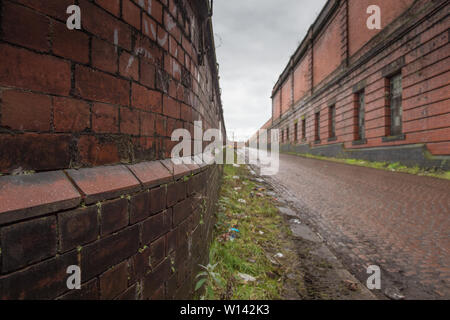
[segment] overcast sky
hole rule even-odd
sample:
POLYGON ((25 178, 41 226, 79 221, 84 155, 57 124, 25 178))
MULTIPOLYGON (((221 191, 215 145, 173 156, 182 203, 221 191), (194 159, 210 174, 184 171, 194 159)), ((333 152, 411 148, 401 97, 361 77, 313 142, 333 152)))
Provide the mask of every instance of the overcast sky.
POLYGON ((246 140, 271 117, 271 92, 274 85, 290 58, 324 5, 327 0, 215 0, 213 21, 217 56, 220 67, 220 80, 225 121, 228 135, 231 139, 234 131, 237 139, 246 140))

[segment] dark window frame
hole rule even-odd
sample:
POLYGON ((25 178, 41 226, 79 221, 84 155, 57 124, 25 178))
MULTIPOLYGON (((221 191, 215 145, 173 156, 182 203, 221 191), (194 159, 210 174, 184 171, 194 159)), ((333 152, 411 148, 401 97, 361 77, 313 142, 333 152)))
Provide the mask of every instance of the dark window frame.
POLYGON ((315 113, 315 119, 314 117, 315 123, 315 128, 314 126, 315 132, 315 142, 318 143, 321 141, 320 138, 320 111, 319 111, 315 113))
POLYGON ((336 106, 334 105, 332 105, 328 107, 328 135, 329 141, 331 141, 336 140, 337 136, 336 135, 336 106))

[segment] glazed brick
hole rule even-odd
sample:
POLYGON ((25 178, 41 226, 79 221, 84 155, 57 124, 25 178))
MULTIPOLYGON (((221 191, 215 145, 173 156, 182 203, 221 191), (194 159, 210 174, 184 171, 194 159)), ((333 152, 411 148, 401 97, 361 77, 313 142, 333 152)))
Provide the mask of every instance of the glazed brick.
POLYGON ((124 198, 120 199, 106 202, 101 204, 101 235, 103 236, 112 233, 121 229, 128 225, 129 220, 128 209, 128 200, 124 198))
POLYGON ((81 196, 63 173, 59 171, 38 173, 32 175, 10 176, 6 176, 0 177, 0 225, 20 220, 75 207, 81 202, 81 196))
POLYGON ((171 274, 171 270, 170 259, 166 259, 149 274, 144 278, 143 283, 143 294, 142 299, 150 299, 154 294, 157 289, 163 285, 166 280, 168 280, 171 274))
POLYGON ((67 173, 78 187, 83 192, 86 204, 91 204, 102 200, 111 199, 124 194, 132 192, 140 188, 140 184, 126 167, 122 165, 115 166, 108 166, 92 168, 88 168, 76 170, 72 169, 67 171, 67 173))
POLYGON ((82 63, 89 63, 89 36, 82 32, 78 30, 69 30, 65 23, 61 23, 54 21, 52 24, 53 31, 52 34, 52 52, 56 55, 61 56, 68 59, 82 63))
POLYGON ((157 266, 166 256, 166 248, 165 237, 161 237, 152 243, 150 247, 151 249, 151 265, 153 266, 157 266))
POLYGON ((150 214, 154 214, 163 210, 166 208, 166 187, 164 186, 162 187, 161 187, 150 190, 150 214))
POLYGON ((149 207, 150 201, 149 193, 150 192, 146 191, 131 197, 130 204, 130 224, 134 224, 147 218, 150 214, 150 205, 149 207))
POLYGON ((99 277, 100 291, 101 295, 101 299, 109 300, 114 298, 127 289, 128 283, 128 265, 126 260, 118 265, 114 266, 99 277))
POLYGON ((48 217, 31 220, 31 221, 16 224, 0 229, 0 236, 2 247, 2 273, 13 271, 32 263, 37 262, 55 255, 57 242, 56 225, 56 221, 55 217, 48 217))
POLYGON ((107 74, 82 66, 77 65, 75 73, 75 87, 80 96, 85 99, 114 104, 129 105, 129 91, 130 86, 129 82, 107 74))
POLYGON ((152 187, 163 184, 169 182, 173 179, 172 176, 165 166, 164 166, 158 161, 152 161, 150 162, 143 162, 136 164, 128 166, 129 168, 139 180, 145 187, 152 187))
POLYGON ((144 246, 144 248, 139 249, 137 254, 135 255, 131 258, 132 264, 132 279, 141 279, 147 274, 151 271, 151 252, 150 247, 146 246, 144 246))
POLYGON ((130 257, 136 253, 139 247, 139 231, 137 226, 133 226, 108 237, 95 242, 82 248, 81 253, 81 268, 83 271, 83 278, 88 280, 102 273, 112 266, 130 257))
POLYGON ((94 279, 90 281, 81 285, 81 289, 79 290, 72 290, 58 298, 58 300, 99 300, 100 298, 98 279, 94 279))
POLYGON ((77 146, 81 163, 87 165, 99 166, 109 164, 119 163, 121 159, 119 152, 118 147, 114 142, 103 141, 99 141, 95 136, 88 136, 84 135, 79 138, 77 146))
POLYGON ((98 209, 95 205, 90 207, 64 212, 58 214, 59 249, 62 253, 76 248, 79 246, 96 240, 99 234, 98 215, 98 209))
POLYGON ((184 220, 189 217, 189 216, 192 212, 192 202, 189 198, 185 200, 176 204, 173 208, 173 225, 175 226, 179 224, 184 220))
POLYGON ((118 133, 119 129, 119 110, 117 106, 110 105, 101 103, 94 103, 92 107, 92 128, 94 132, 101 133, 118 133))
POLYGON ((168 209, 147 219, 143 222, 142 231, 142 243, 147 245, 154 241, 169 231, 171 226, 171 218, 172 210, 168 209))
POLYGON ((167 207, 170 207, 174 205, 178 202, 185 199, 186 197, 186 183, 183 181, 178 181, 167 186, 167 207))
POLYGON ((48 96, 13 90, 7 90, 2 92, 1 97, 3 101, 2 110, 2 125, 17 130, 44 131, 49 131, 51 128, 52 105, 51 98, 48 96))
MULTIPOLYGON (((175 163, 170 159, 164 159, 166 160, 161 160, 161 163, 171 172, 174 177, 175 181, 176 180, 184 176, 191 174, 191 170, 185 165, 182 163, 175 163)), ((177 143, 176 141, 173 143, 177 143)))
POLYGON ((80 132, 90 128, 90 108, 89 104, 81 100, 59 97, 53 97, 53 116, 54 128, 56 132, 80 132))
POLYGON ((61 59, 47 55, 38 54, 27 50, 18 48, 5 44, 0 44, 0 55, 2 58, 0 62, 0 85, 9 86, 60 95, 68 95, 71 87, 71 76, 70 63, 61 59))
POLYGON ((33 10, 22 7, 6 0, 3 5, 2 12, 3 17, 2 22, 3 40, 37 50, 46 52, 49 51, 50 44, 48 40, 49 36, 50 26, 49 19, 33 10))
POLYGON ((135 284, 130 287, 124 292, 117 297, 116 300, 132 301, 140 299, 139 298, 139 293, 138 288, 139 290, 138 284, 135 284))
POLYGON ((67 253, 34 265, 21 271, 16 272, 5 276, 0 276, 0 299, 5 300, 23 299, 34 300, 52 299, 68 291, 66 283, 68 275, 66 272, 69 265, 78 265, 77 255, 76 251, 67 253))

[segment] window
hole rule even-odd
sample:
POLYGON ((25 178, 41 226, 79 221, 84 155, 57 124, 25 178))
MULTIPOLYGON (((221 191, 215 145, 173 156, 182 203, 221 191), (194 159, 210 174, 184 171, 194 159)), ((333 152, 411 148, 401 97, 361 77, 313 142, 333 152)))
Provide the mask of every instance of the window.
POLYGON ((306 138, 306 118, 303 118, 302 121, 302 140, 305 140, 306 138))
POLYGON ((315 141, 320 141, 320 112, 316 112, 318 113, 315 113, 315 141))
POLYGON ((402 79, 401 74, 398 74, 389 79, 389 93, 390 115, 390 136, 397 136, 402 134, 402 79))
POLYGON ((361 141, 365 139, 365 94, 363 90, 362 92, 358 93, 357 96, 357 111, 356 109, 358 121, 357 124, 357 139, 355 140, 359 140, 361 141))
POLYGON ((329 126, 328 130, 329 134, 329 138, 331 139, 336 137, 335 128, 335 123, 336 109, 334 105, 329 107, 329 126))
POLYGON ((287 127, 286 130, 286 134, 287 142, 291 141, 290 140, 289 131, 289 127, 287 127))
POLYGON ((284 143, 284 130, 281 130, 281 142, 284 143))
POLYGON ((297 121, 294 125, 294 141, 297 142, 298 140, 298 125, 297 121))

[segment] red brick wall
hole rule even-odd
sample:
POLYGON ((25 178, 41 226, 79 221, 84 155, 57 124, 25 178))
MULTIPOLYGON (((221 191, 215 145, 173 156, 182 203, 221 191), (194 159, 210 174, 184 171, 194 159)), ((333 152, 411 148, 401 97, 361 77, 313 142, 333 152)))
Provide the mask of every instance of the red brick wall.
POLYGON ((171 134, 175 128, 186 128, 193 134, 193 121, 202 120, 204 129, 221 127, 225 136, 215 55, 214 51, 201 47, 202 42, 211 49, 213 43, 211 22, 206 20, 208 14, 207 1, 163 0, 140 1, 122 0, 3 0, 0 6, 0 299, 156 299, 191 298, 199 263, 206 264, 222 170, 218 165, 174 165, 169 159, 172 146, 171 134), (80 5, 82 30, 69 31, 66 27, 66 8, 75 2, 80 5), (81 266, 82 289, 70 291, 66 285, 67 267, 71 265, 81 266))
POLYGON ((311 85, 310 78, 311 76, 309 71, 310 65, 310 58, 311 52, 309 49, 308 52, 297 65, 295 69, 293 74, 294 78, 294 103, 296 103, 311 91, 311 85))
MULTIPOLYGON (((18 168, 37 171, 161 159, 169 156, 172 144, 169 137, 175 128, 193 129, 193 121, 202 120, 205 127, 219 128, 221 117, 220 99, 213 53, 202 57, 199 62, 201 26, 207 12, 200 12, 205 3, 191 5, 189 1, 174 0, 130 1, 94 1, 80 0, 82 30, 68 30, 66 26, 66 8, 75 1, 6 0, 1 3, 0 70, 0 148, 2 152, 0 159, 0 172, 8 173, 18 168)), ((208 34, 206 26, 204 34, 208 34)))
POLYGON ((169 162, 152 161, 128 166, 119 165, 75 170, 45 172, 22 176, 8 176, 0 178, 0 239, 2 251, 0 269, 0 299, 175 299, 185 299, 191 297, 198 265, 208 263, 207 243, 211 240, 215 207, 214 200, 218 195, 221 171, 218 166, 174 166, 169 162), (67 268, 73 264, 81 267, 81 290, 69 290, 66 285, 67 268))
POLYGON ((371 5, 376 5, 380 7, 382 15, 381 16, 381 27, 382 29, 389 25, 392 21, 400 15, 411 6, 414 0, 400 0, 396 1, 372 0, 349 0, 349 21, 348 25, 349 41, 349 54, 352 55, 356 53, 364 44, 380 32, 378 29, 370 30, 365 28, 364 32, 361 32, 361 26, 365 26, 368 15, 366 12, 367 8, 371 5))
POLYGON ((281 113, 281 90, 279 91, 277 91, 272 101, 273 105, 272 110, 272 115, 274 119, 278 119, 280 117, 281 113))
POLYGON ((341 31, 338 17, 336 14, 329 22, 318 37, 314 39, 313 52, 313 86, 318 85, 323 80, 341 64, 342 59, 339 53, 341 48, 341 31))
POLYGON ((293 102, 292 99, 292 80, 290 76, 284 83, 282 86, 281 97, 281 114, 284 114, 291 107, 293 102))
MULTIPOLYGON (((294 107, 295 112, 274 122, 274 128, 285 128, 288 124, 291 132, 296 121, 306 116, 306 143, 313 147, 342 143, 346 149, 355 149, 420 144, 425 144, 429 152, 434 156, 450 155, 450 131, 449 86, 450 82, 448 30, 450 23, 445 13, 449 5, 444 1, 430 1, 418 0, 408 7, 411 1, 390 2, 386 1, 378 1, 382 8, 383 30, 368 41, 366 19, 360 21, 351 16, 342 16, 340 21, 348 21, 353 29, 347 39, 346 28, 340 27, 340 32, 328 33, 334 34, 343 47, 338 51, 329 49, 327 55, 320 56, 314 49, 313 58, 314 66, 323 64, 338 67, 334 69, 330 67, 324 72, 314 74, 314 83, 318 84, 322 78, 318 74, 323 76, 332 71, 326 80, 313 88, 313 95, 300 100, 294 107), (386 81, 393 72, 401 72, 402 77, 403 139, 392 141, 386 141, 385 137, 389 135, 389 119, 386 81), (355 136, 355 91, 364 90, 366 103, 366 141, 361 144, 354 144, 355 136), (336 106, 336 130, 337 140, 328 141, 328 108, 331 104, 336 106), (314 114, 320 111, 320 144, 314 144, 314 114), (346 57, 347 45, 352 49, 352 44, 361 47, 365 41, 367 43, 353 55, 346 57), (352 37, 352 32, 365 36, 352 37)), ((333 12, 344 14, 346 2, 342 0, 333 12)), ((336 39, 329 39, 322 44, 330 48, 337 46, 336 39)), ((349 14, 361 9, 361 4, 352 9, 354 2, 349 0, 349 14)), ((277 93, 278 84, 273 92, 277 93)))

